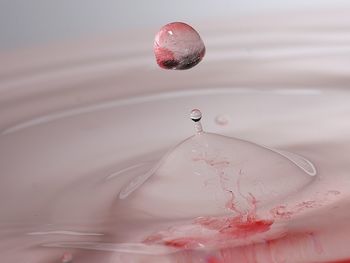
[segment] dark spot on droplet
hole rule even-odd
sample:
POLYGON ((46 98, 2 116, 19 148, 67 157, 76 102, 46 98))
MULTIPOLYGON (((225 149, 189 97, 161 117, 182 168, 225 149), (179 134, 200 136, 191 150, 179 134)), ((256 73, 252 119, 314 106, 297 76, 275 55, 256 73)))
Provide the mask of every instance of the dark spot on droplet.
POLYGON ((189 69, 195 66, 202 60, 203 56, 201 55, 202 51, 201 53, 196 53, 189 56, 184 57, 176 68, 176 69, 183 70, 189 69))
POLYGON ((161 66, 165 68, 170 69, 176 68, 179 64, 179 62, 175 60, 166 60, 161 62, 161 66))
POLYGON ((186 60, 185 63, 180 63, 182 64, 178 67, 177 68, 177 69, 182 70, 190 69, 191 68, 198 64, 200 61, 200 59, 195 59, 197 60, 186 60))
POLYGON ((199 122, 201 119, 202 118, 190 118, 195 122, 199 122))

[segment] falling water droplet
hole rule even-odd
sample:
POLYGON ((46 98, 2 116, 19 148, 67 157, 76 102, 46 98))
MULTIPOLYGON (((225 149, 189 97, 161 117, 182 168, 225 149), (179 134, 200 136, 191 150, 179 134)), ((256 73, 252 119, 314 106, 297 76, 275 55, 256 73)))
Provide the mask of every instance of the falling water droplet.
POLYGON ((205 54, 205 46, 200 36, 197 31, 187 24, 180 22, 174 22, 163 26, 155 36, 154 45, 154 51, 157 63, 161 67, 165 69, 170 69, 183 70, 191 68, 198 64, 201 61, 205 54))

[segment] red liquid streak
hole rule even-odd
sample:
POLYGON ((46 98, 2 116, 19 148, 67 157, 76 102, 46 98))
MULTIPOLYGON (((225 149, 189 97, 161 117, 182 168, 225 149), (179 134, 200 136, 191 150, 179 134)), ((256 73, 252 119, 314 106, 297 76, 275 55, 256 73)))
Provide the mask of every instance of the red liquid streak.
POLYGON ((208 258, 206 263, 224 263, 222 261, 215 257, 210 257, 208 258))
POLYGON ((149 237, 144 241, 147 243, 161 243, 167 246, 178 248, 187 249, 200 247, 215 242, 223 244, 229 239, 244 239, 257 234, 269 231, 274 221, 272 220, 259 219, 256 214, 256 206, 258 201, 256 199, 250 192, 248 196, 244 196, 239 189, 240 194, 247 202, 251 206, 248 212, 244 212, 235 206, 235 196, 233 192, 225 187, 225 174, 224 170, 230 163, 226 160, 219 160, 200 155, 202 156, 193 158, 193 161, 204 161, 209 167, 214 167, 217 171, 222 189, 230 194, 230 198, 226 203, 226 207, 238 214, 238 216, 226 217, 200 217, 194 220, 193 225, 193 229, 201 229, 197 226, 203 227, 203 229, 213 230, 213 233, 210 237, 206 236, 205 238, 200 235, 197 237, 178 237, 171 240, 171 231, 169 232, 169 236, 163 236, 156 235, 149 237))
POLYGON ((282 205, 275 207, 270 210, 270 212, 275 219, 291 219, 292 216, 297 214, 307 209, 318 207, 322 206, 322 201, 308 200, 310 201, 305 201, 301 202, 290 208, 286 208, 288 207, 286 205, 282 205))
POLYGON ((200 242, 199 239, 193 238, 183 237, 185 238, 180 238, 167 241, 164 241, 164 245, 176 248, 185 248, 183 249, 190 248, 194 248, 199 247, 200 242))
POLYGON ((229 200, 227 201, 225 206, 226 208, 235 212, 239 214, 241 214, 241 213, 235 206, 234 202, 235 196, 233 192, 231 191, 226 191, 229 192, 231 196, 229 200))
POLYGON ((274 217, 275 218, 290 219, 291 217, 294 213, 290 211, 288 211, 286 206, 284 205, 280 205, 270 210, 270 212, 274 217))
MULTIPOLYGON (((224 185, 228 179, 226 179, 225 168, 229 166, 229 161, 223 160, 212 159, 205 156, 200 156, 193 159, 193 161, 203 161, 210 167, 215 168, 223 191, 227 192, 230 196, 226 202, 225 207, 239 215, 234 216, 220 217, 199 217, 194 220, 191 225, 195 231, 190 236, 186 236, 186 231, 176 233, 177 227, 171 228, 167 231, 162 231, 162 234, 157 234, 146 239, 144 243, 155 244, 162 244, 173 248, 184 249, 187 251, 186 258, 190 261, 178 261, 181 262, 196 262, 189 260, 195 255, 196 248, 215 248, 217 252, 215 256, 203 257, 205 263, 229 263, 233 262, 246 263, 271 262, 281 263, 286 262, 293 262, 293 259, 299 260, 303 257, 302 252, 307 247, 312 248, 315 254, 320 254, 324 252, 322 245, 315 234, 313 232, 295 233, 281 233, 277 236, 262 236, 257 238, 265 238, 265 242, 257 243, 252 243, 250 238, 269 231, 274 223, 274 219, 289 219, 294 215, 310 208, 320 207, 325 200, 310 200, 301 202, 289 208, 285 205, 281 205, 271 209, 272 219, 260 219, 257 214, 257 205, 258 201, 251 192, 247 195, 242 194, 240 188, 239 179, 237 182, 237 190, 240 196, 247 201, 249 207, 249 211, 242 211, 235 203, 235 193, 224 185), (243 246, 230 246, 232 240, 242 240, 243 246), (287 257, 286 248, 292 247, 296 253, 287 257)), ((339 191, 330 191, 326 194, 338 195, 339 191)), ((345 261, 331 262, 332 263, 350 263, 350 259, 345 261)))
POLYGON ((244 219, 240 216, 236 217, 230 218, 203 218, 197 219, 196 223, 201 225, 209 229, 218 231, 218 233, 228 235, 234 238, 245 238, 249 236, 268 231, 273 223, 273 220, 260 220, 253 217, 249 217, 246 219, 244 219))
MULTIPOLYGON (((230 239, 244 239, 259 233, 267 232, 270 228, 274 221, 272 220, 266 220, 258 219, 256 215, 256 204, 257 202, 253 195, 250 194, 251 197, 250 201, 252 205, 252 210, 247 214, 240 213, 240 215, 235 217, 201 217, 194 220, 193 225, 194 227, 199 225, 205 229, 214 230, 216 234, 215 234, 209 238, 195 237, 184 237, 169 239, 169 237, 157 234, 147 238, 144 242, 149 244, 156 243, 161 243, 167 246, 185 249, 192 249, 200 247, 213 241, 220 243, 222 243, 230 239)), ((239 212, 232 203, 232 209, 239 212)))

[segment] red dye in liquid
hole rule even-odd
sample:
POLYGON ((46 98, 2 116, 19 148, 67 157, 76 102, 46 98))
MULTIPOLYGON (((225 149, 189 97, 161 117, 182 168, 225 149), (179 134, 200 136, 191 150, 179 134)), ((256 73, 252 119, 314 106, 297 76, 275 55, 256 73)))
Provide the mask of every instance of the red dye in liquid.
POLYGON ((270 212, 275 219, 291 219, 292 216, 297 214, 305 210, 306 209, 314 208, 322 206, 322 203, 326 201, 324 200, 320 200, 318 201, 314 200, 310 200, 308 201, 304 201, 295 205, 295 206, 288 208, 287 206, 283 205, 277 206, 270 210, 270 212))
POLYGON ((222 261, 215 257, 209 257, 206 262, 207 263, 222 263, 222 261))
POLYGON ((164 241, 164 245, 177 248, 191 248, 198 247, 201 242, 201 240, 196 238, 182 237, 184 238, 180 238, 167 241, 164 241))
POLYGON ((247 213, 241 212, 234 204, 234 196, 232 192, 232 197, 228 202, 232 203, 228 207, 233 211, 239 213, 239 216, 214 217, 200 217, 195 219, 191 225, 193 229, 200 229, 198 236, 184 236, 172 238, 172 234, 176 228, 176 227, 164 232, 155 234, 148 237, 148 238, 143 241, 148 244, 162 244, 171 247, 185 249, 193 249, 205 246, 208 244, 224 244, 231 239, 244 239, 257 234, 269 231, 271 226, 275 222, 272 220, 259 219, 256 214, 256 204, 257 202, 253 195, 250 194, 250 198, 247 197, 247 201, 249 201, 251 205, 251 210, 247 213), (209 230, 212 234, 208 236, 201 235, 201 230, 209 230))
POLYGON ((268 231, 273 223, 273 220, 260 220, 255 218, 251 218, 243 219, 241 215, 237 217, 229 218, 201 218, 197 220, 197 223, 207 228, 213 230, 217 230, 221 234, 227 235, 234 238, 245 238, 251 235, 268 231))
POLYGON ((294 213, 290 211, 288 211, 286 206, 284 205, 280 205, 270 210, 271 214, 275 217, 273 218, 290 219, 294 213))
POLYGON ((190 26, 181 22, 173 22, 175 23, 170 23, 162 27, 156 35, 154 43, 154 51, 157 63, 161 68, 182 70, 191 68, 198 64, 201 61, 205 54, 205 46, 199 34, 190 26))
MULTIPOLYGON (((196 262, 197 255, 200 254, 201 262, 206 263, 219 263, 238 262, 243 263, 274 262, 278 263, 289 262, 303 262, 304 252, 308 251, 309 255, 317 257, 325 252, 318 233, 309 231, 293 232, 286 227, 285 220, 289 220, 308 209, 317 208, 328 202, 330 196, 340 195, 339 191, 331 190, 312 200, 307 200, 288 205, 282 204, 270 210, 270 216, 264 218, 258 213, 257 208, 258 201, 252 193, 244 193, 241 189, 239 177, 235 183, 235 188, 230 183, 226 169, 231 163, 224 158, 211 157, 205 154, 200 154, 191 160, 197 162, 203 162, 211 169, 215 169, 218 184, 225 195, 223 206, 233 214, 222 216, 204 216, 195 218, 183 224, 177 224, 157 232, 145 239, 143 243, 162 245, 181 250, 186 256, 175 262, 196 262), (296 253, 291 255, 285 251, 291 247, 296 253), (208 257, 208 251, 215 252, 208 257)), ((238 174, 243 175, 242 169, 238 174)))

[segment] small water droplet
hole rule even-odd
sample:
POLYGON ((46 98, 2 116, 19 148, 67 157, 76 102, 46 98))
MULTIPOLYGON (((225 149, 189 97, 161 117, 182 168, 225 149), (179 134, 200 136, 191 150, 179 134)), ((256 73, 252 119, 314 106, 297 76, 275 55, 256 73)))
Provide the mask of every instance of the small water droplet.
POLYGON ((202 114, 200 110, 198 109, 193 109, 190 114, 190 117, 192 121, 194 121, 195 124, 194 125, 196 133, 197 134, 199 134, 203 132, 203 129, 200 121, 202 117, 202 114))
POLYGON ((193 109, 190 114, 190 118, 195 122, 197 122, 201 120, 202 116, 202 115, 201 111, 197 109, 193 109))
POLYGON ((163 26, 155 36, 154 45, 154 51, 157 63, 161 67, 165 69, 170 69, 183 70, 191 68, 198 64, 201 61, 205 54, 205 46, 200 36, 197 31, 187 24, 180 22, 174 22, 163 26))
POLYGON ((215 122, 217 125, 224 126, 228 125, 230 121, 231 120, 229 115, 223 114, 219 114, 221 115, 217 115, 215 119, 215 122))

